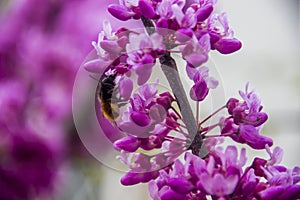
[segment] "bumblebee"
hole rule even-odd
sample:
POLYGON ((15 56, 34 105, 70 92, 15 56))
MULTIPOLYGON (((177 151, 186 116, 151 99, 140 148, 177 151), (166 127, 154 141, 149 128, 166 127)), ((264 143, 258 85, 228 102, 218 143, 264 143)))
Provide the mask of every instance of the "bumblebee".
POLYGON ((117 74, 112 74, 114 75, 110 75, 104 78, 100 81, 100 85, 98 95, 98 100, 100 101, 102 109, 102 112, 105 118, 109 119, 109 120, 114 122, 117 117, 118 119, 119 115, 119 105, 120 99, 118 99, 115 95, 114 97, 114 92, 116 85, 115 81, 117 74))

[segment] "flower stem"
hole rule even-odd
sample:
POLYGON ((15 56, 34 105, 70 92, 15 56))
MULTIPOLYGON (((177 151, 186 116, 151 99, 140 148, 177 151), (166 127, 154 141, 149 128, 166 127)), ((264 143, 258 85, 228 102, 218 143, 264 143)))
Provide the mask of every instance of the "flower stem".
MULTIPOLYGON (((221 125, 220 123, 216 123, 216 124, 206 127, 200 130, 203 132, 205 132, 205 134, 217 127, 221 125)), ((204 133, 201 134, 204 135, 204 133)))
MULTIPOLYGON (((206 157, 208 153, 207 149, 205 145, 203 145, 203 141, 201 137, 199 137, 199 132, 197 124, 190 105, 187 96, 180 78, 175 60, 171 57, 170 52, 165 52, 159 59, 161 66, 161 68, 167 79, 174 95, 178 103, 180 111, 182 116, 182 120, 186 126, 189 134, 189 138, 193 141, 188 149, 191 149, 193 153, 201 157, 202 158, 206 157)), ((149 35, 153 34, 155 31, 155 27, 152 21, 149 19, 142 17, 142 21, 149 35)))
POLYGON ((199 123, 198 127, 200 128, 203 123, 204 123, 212 117, 223 109, 226 108, 226 105, 223 106, 207 117, 199 123))

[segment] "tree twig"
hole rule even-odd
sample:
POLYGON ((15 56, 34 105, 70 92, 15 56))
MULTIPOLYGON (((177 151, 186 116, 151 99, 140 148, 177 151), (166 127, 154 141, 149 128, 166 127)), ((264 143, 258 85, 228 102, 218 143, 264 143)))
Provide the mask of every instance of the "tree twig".
MULTIPOLYGON (((186 126, 189 134, 189 137, 192 142, 188 145, 188 149, 191 149, 193 153, 203 158, 207 156, 208 152, 206 147, 203 143, 201 133, 199 130, 190 105, 187 96, 180 78, 175 60, 171 56, 169 52, 167 52, 159 59, 161 66, 162 70, 168 81, 170 86, 179 106, 180 111, 182 116, 182 119, 186 126)), ((148 34, 150 35, 155 32, 155 27, 152 21, 143 17, 142 16, 142 21, 145 27, 148 34)))

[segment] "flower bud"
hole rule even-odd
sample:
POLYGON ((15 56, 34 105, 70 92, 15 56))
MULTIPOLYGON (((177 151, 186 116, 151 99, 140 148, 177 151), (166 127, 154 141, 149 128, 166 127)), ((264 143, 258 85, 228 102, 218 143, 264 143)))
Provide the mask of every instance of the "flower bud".
POLYGON ((144 183, 148 182, 153 179, 157 178, 159 174, 157 171, 153 171, 141 173, 130 171, 121 178, 121 184, 126 186, 133 185, 140 183, 144 183))
POLYGON ((155 11, 153 7, 149 1, 144 0, 140 0, 139 3, 139 5, 142 15, 147 18, 151 18, 150 19, 154 17, 155 15, 155 11))
POLYGON ((176 192, 171 189, 169 189, 165 191, 163 192, 165 193, 161 194, 161 200, 181 200, 185 199, 185 196, 187 195, 180 194, 176 192))
POLYGON ((135 13, 131 13, 125 6, 117 4, 112 4, 108 6, 108 12, 112 15, 118 19, 123 21, 127 21, 127 20, 131 19, 134 14, 135 13))
POLYGON ((199 8, 195 14, 197 17, 197 21, 200 22, 198 21, 203 21, 207 19, 209 17, 213 10, 213 6, 212 4, 208 4, 203 7, 199 8))
POLYGON ((186 179, 184 178, 171 178, 168 180, 168 184, 172 189, 173 190, 181 194, 186 194, 190 192, 194 187, 192 183, 186 179))
POLYGON ((216 50, 223 54, 229 54, 234 52, 238 50, 242 47, 242 45, 240 41, 234 38, 232 39, 222 39, 218 41, 213 45, 216 50))
POLYGON ((138 125, 143 127, 149 125, 150 121, 150 117, 146 114, 141 112, 133 111, 130 115, 130 116, 133 121, 134 122, 138 125))
POLYGON ((114 147, 118 150, 124 150, 130 152, 135 152, 139 147, 141 142, 140 141, 138 138, 130 136, 129 136, 125 138, 123 138, 121 139, 116 141, 115 143, 114 141, 114 147))

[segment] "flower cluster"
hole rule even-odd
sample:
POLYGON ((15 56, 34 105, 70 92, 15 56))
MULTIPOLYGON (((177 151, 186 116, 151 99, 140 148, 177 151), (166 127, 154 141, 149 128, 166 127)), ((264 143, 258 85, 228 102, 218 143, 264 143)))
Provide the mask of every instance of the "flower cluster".
MULTIPOLYGON (((108 11, 119 20, 125 21, 131 19, 136 19, 145 18, 152 19, 157 27, 162 29, 159 33, 167 33, 167 30, 175 30, 177 38, 181 42, 186 40, 186 36, 191 37, 194 35, 197 39, 186 45, 189 47, 193 47, 193 57, 200 57, 201 53, 206 53, 206 49, 202 48, 198 41, 201 37, 207 34, 209 35, 209 42, 210 46, 207 48, 215 49, 224 54, 228 54, 236 51, 242 47, 240 41, 234 38, 232 29, 229 27, 226 15, 225 13, 219 14, 212 14, 214 9, 215 1, 211 0, 191 1, 193 0, 160 0, 156 1, 148 0, 121 0, 119 4, 112 4, 108 7, 108 11), (198 52, 198 56, 194 54, 198 52)), ((200 58, 195 58, 198 62, 200 58)))
MULTIPOLYGON (((277 198, 282 199, 299 199, 300 188, 297 184, 299 180, 299 168, 289 169, 279 165, 282 155, 282 150, 276 147, 272 153, 269 147, 273 145, 273 140, 260 134, 263 124, 267 121, 268 115, 263 112, 260 98, 254 90, 250 91, 247 83, 245 92, 239 91, 242 100, 230 98, 226 104, 203 120, 199 120, 199 104, 206 99, 210 90, 218 87, 218 81, 209 75, 209 68, 206 64, 209 58, 209 52, 216 50, 223 54, 229 54, 241 49, 241 42, 233 36, 233 30, 229 27, 226 13, 216 14, 214 10, 216 2, 211 0, 121 0, 119 4, 113 4, 108 7, 108 11, 119 20, 124 21, 132 19, 139 20, 144 24, 144 30, 130 30, 122 27, 113 33, 108 21, 103 22, 103 31, 99 35, 98 42, 93 42, 98 57, 84 65, 88 71, 101 74, 96 95, 96 112, 105 117, 114 125, 107 131, 107 135, 117 130, 124 136, 113 141, 115 149, 122 152, 118 159, 130 168, 129 172, 122 177, 121 181, 122 185, 131 185, 149 182, 149 189, 151 197, 156 200, 193 199, 204 200, 208 198, 223 200, 228 199, 257 199, 264 200, 277 198), (228 146, 225 150, 220 146, 221 140, 230 137, 234 142, 245 144, 254 149, 266 149, 271 159, 255 158, 251 166, 246 166, 246 150, 242 148, 238 159, 238 149, 234 146, 228 146), (148 81, 153 77, 153 69, 159 66, 168 81, 171 91, 159 92, 158 86, 159 80, 152 84, 148 81), (193 112, 180 79, 185 75, 193 81, 189 94, 190 99, 194 100, 196 105, 196 118, 193 112), (175 60, 172 56, 176 53, 180 55, 185 64, 186 74, 180 74, 175 60), (206 125, 209 120, 223 109, 227 109, 228 115, 222 116, 218 122, 206 125), (219 128, 218 134, 210 134, 219 128), (137 92, 133 92, 136 85, 137 92)), ((105 125, 99 120, 101 127, 105 125)))
POLYGON ((124 113, 118 123, 118 127, 128 136, 118 140, 114 144, 115 148, 122 151, 122 156, 120 160, 130 167, 131 171, 122 179, 122 183, 126 185, 131 185, 140 182, 146 182, 158 176, 158 170, 166 167, 176 159, 179 155, 183 153, 185 148, 184 140, 170 136, 171 130, 178 130, 178 134, 182 137, 186 136, 185 134, 177 129, 180 125, 177 121, 178 115, 171 105, 174 99, 168 92, 157 94, 157 90, 155 88, 156 84, 150 86, 146 84, 139 88, 139 94, 134 94, 130 101, 130 105, 124 113), (161 153, 152 156, 144 153, 140 153, 136 152, 139 148, 148 151, 155 149, 161 149, 161 153), (145 169, 145 162, 147 166, 145 169))
POLYGON ((184 159, 185 163, 183 164, 180 160, 176 160, 172 169, 168 171, 161 171, 159 178, 155 181, 151 181, 149 184, 149 190, 153 199, 206 199, 206 195, 211 195, 214 197, 223 197, 224 199, 228 196, 233 194, 235 189, 242 174, 242 166, 246 163, 245 151, 243 149, 239 159, 237 159, 237 149, 233 146, 228 146, 225 152, 218 150, 212 151, 210 157, 204 160, 199 157, 187 152, 184 159))
MULTIPOLYGON (((185 59, 189 68, 197 68, 207 61, 209 51, 215 49, 224 54, 233 53, 241 48, 241 42, 234 37, 232 29, 229 27, 227 19, 224 13, 220 15, 212 14, 214 1, 202 1, 201 3, 180 1, 141 1, 143 0, 129 1, 124 0, 117 4, 113 4, 108 7, 108 10, 112 15, 121 20, 138 19, 147 20, 151 19, 152 25, 157 30, 154 34, 140 33, 122 28, 113 33, 110 25, 108 21, 103 21, 103 31, 99 35, 98 42, 93 42, 93 45, 97 51, 99 58, 86 63, 86 69, 91 72, 103 73, 103 68, 117 60, 123 60, 125 65, 129 65, 128 68, 133 68, 138 76, 138 84, 141 85, 147 82, 151 74, 151 70, 157 59, 167 52, 172 52, 172 49, 180 49, 183 59, 185 59)), ((151 25, 147 24, 148 28, 151 25)))
POLYGON ((251 166, 243 170, 245 164, 247 159, 245 155, 246 151, 242 148, 239 159, 236 146, 228 146, 224 152, 219 147, 211 152, 209 157, 204 159, 187 152, 184 159, 184 165, 180 160, 176 160, 172 169, 161 171, 158 179, 149 183, 149 190, 152 198, 156 200, 173 199, 194 199, 205 200, 209 194, 214 199, 235 199, 239 200, 248 199, 276 199, 280 200, 289 199, 299 199, 299 185, 296 184, 300 181, 300 168, 296 167, 292 169, 288 169, 282 166, 278 165, 282 155, 282 149, 275 147, 273 154, 267 145, 267 149, 270 155, 270 160, 265 160, 260 158, 256 158, 251 166))
POLYGON ((242 102, 234 98, 229 99, 226 106, 230 115, 231 116, 223 119, 222 120, 221 134, 229 136, 234 140, 239 143, 245 143, 255 149, 264 149, 266 145, 272 146, 273 144, 272 139, 264 136, 259 135, 259 132, 263 123, 265 123, 268 117, 266 113, 261 112, 262 108, 258 95, 254 91, 248 92, 248 85, 247 83, 245 93, 240 91, 240 94, 244 101, 242 102))

